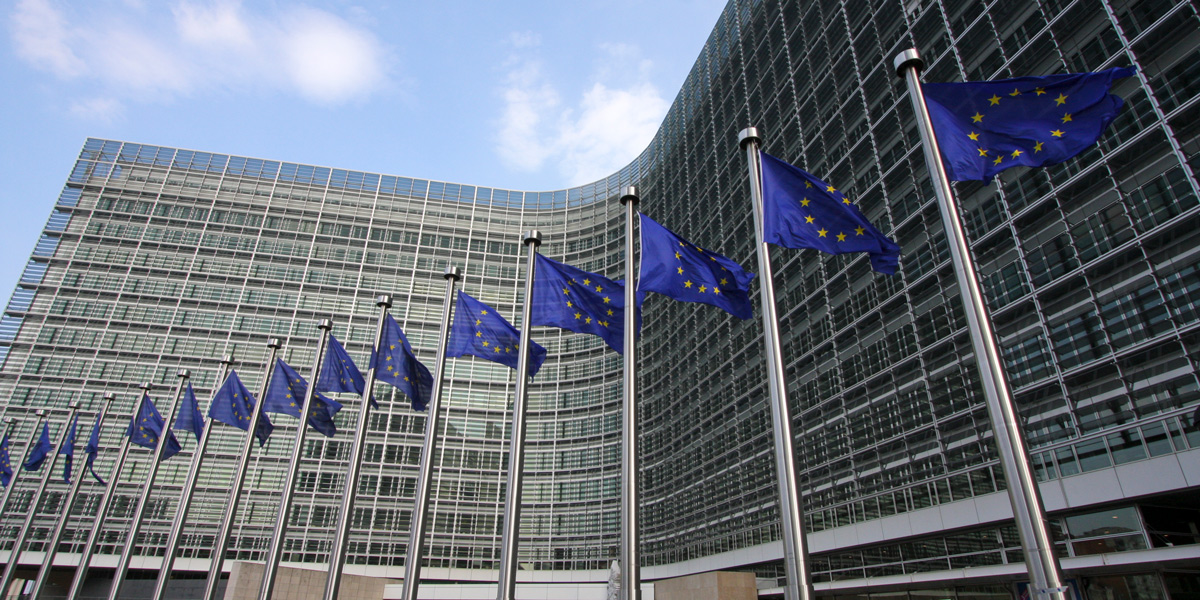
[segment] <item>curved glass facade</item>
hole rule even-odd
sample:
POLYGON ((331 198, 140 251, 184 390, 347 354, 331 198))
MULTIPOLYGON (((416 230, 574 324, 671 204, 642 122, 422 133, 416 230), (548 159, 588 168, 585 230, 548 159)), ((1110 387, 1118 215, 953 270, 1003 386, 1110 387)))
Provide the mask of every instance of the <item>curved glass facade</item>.
MULTIPOLYGON (((1043 482, 1108 472, 1115 482, 1121 465, 1173 455, 1186 463, 1200 445, 1191 414, 1200 395, 1200 184, 1200 25, 1194 4, 1164 0, 827 0, 812 3, 736 0, 728 4, 652 144, 635 162, 602 182, 558 192, 518 192, 100 140, 87 141, 0 325, 4 357, 0 388, 9 416, 51 406, 60 419, 72 397, 94 412, 104 391, 118 392, 120 414, 131 413, 141 380, 172 386, 175 368, 190 368, 200 397, 210 397, 222 354, 235 353, 240 374, 253 390, 262 376, 266 336, 284 338, 284 358, 299 368, 311 364, 319 317, 334 316, 334 334, 363 365, 373 332, 376 293, 395 294, 394 313, 423 360, 432 362, 447 264, 465 267, 463 289, 514 319, 521 292, 521 231, 541 229, 545 255, 615 278, 623 277, 621 187, 639 185, 643 211, 692 241, 751 266, 754 262, 745 159, 735 141, 738 130, 754 124, 765 135, 764 149, 839 185, 902 248, 901 271, 891 278, 871 273, 866 257, 783 250, 774 254, 786 369, 793 400, 809 532, 844 531, 1004 491, 959 297, 908 99, 890 60, 914 45, 928 61, 927 81, 956 81, 1136 65, 1139 75, 1116 84, 1127 108, 1097 146, 1061 166, 1006 171, 995 183, 956 185, 1033 457, 1043 482)), ((778 541, 774 456, 758 320, 741 322, 716 309, 653 297, 646 302, 639 374, 643 431, 643 549, 647 566, 670 566, 778 541)), ((621 360, 596 338, 536 327, 533 337, 551 352, 532 389, 520 563, 533 570, 604 570, 618 552, 621 360)), ((513 373, 490 362, 450 359, 432 508, 431 568, 496 569, 513 373)), ((373 415, 350 549, 351 564, 403 565, 424 419, 398 397, 373 415)), ((1021 561, 1010 530, 994 522, 965 535, 892 535, 816 549, 818 578, 828 581, 1021 561)), ((308 442, 284 560, 301 563, 326 562, 350 443, 346 434, 308 442)), ((292 419, 284 418, 274 440, 254 461, 229 558, 261 561, 275 510, 292 419)), ((183 541, 184 556, 207 560, 241 432, 221 426, 183 541)), ((161 469, 143 554, 160 553, 187 463, 176 459, 161 469)), ((117 512, 106 521, 103 554, 120 547, 141 470, 136 464, 123 475, 117 512)), ((1126 486, 1125 497, 1193 490, 1183 478, 1165 488, 1126 486)), ((92 519, 79 517, 62 552, 76 549, 92 519)), ((86 487, 77 514, 94 512, 97 492, 86 487)), ((52 520, 44 517, 29 549, 38 551, 52 520)), ((105 442, 115 447, 120 429, 110 423, 105 442)))

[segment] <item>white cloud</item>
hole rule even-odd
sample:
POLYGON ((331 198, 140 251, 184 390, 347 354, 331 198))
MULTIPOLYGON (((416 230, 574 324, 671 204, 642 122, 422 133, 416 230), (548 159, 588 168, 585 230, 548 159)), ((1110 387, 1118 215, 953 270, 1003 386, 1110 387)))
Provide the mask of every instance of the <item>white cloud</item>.
MULTIPOLYGON (((332 105, 364 99, 389 83, 388 48, 372 32, 331 13, 317 9, 281 4, 251 10, 237 0, 179 1, 169 5, 103 2, 75 5, 69 13, 44 0, 21 0, 14 10, 10 24, 18 55, 32 66, 65 78, 96 85, 108 104, 107 114, 116 114, 121 104, 169 101, 173 96, 210 94, 216 91, 279 91, 297 95, 317 104, 332 105)), ((100 112, 71 108, 72 115, 100 114, 100 112)))
POLYGON ((95 122, 110 123, 122 115, 122 108, 121 103, 111 98, 91 98, 73 102, 69 109, 70 113, 74 116, 81 119, 95 122))
POLYGON ((48 4, 47 0, 21 0, 15 7, 10 24, 18 56, 39 68, 45 69, 60 77, 67 78, 77 75, 84 69, 84 64, 75 54, 70 45, 71 39, 62 15, 48 4))
POLYGON ((290 77, 290 81, 304 96, 322 103, 337 104, 369 94, 385 75, 382 48, 372 35, 367 35, 334 15, 314 9, 298 9, 286 20, 280 44, 284 57, 283 65, 290 77))
POLYGON ((509 70, 501 94, 504 108, 498 123, 496 151, 503 163, 517 170, 530 172, 540 170, 549 164, 563 176, 567 185, 580 185, 607 176, 631 162, 651 142, 670 104, 647 78, 652 63, 641 58, 637 47, 621 44, 603 45, 589 85, 574 105, 564 105, 559 90, 543 75, 541 61, 525 57, 510 57, 506 64, 509 70), (626 80, 624 85, 613 85, 611 80, 626 80))

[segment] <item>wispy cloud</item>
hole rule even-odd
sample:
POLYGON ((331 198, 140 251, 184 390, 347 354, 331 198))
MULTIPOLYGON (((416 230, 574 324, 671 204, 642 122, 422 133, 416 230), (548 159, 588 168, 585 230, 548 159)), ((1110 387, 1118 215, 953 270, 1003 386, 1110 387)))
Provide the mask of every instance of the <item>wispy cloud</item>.
POLYGON ((103 2, 75 5, 69 10, 46 0, 21 0, 15 5, 9 25, 17 54, 34 68, 42 69, 58 77, 96 86, 97 95, 105 97, 103 111, 82 109, 96 101, 83 101, 70 108, 71 113, 81 117, 119 114, 122 104, 165 101, 177 96, 189 96, 229 90, 287 93, 320 105, 333 105, 362 100, 388 85, 390 77, 389 49, 371 32, 333 13, 308 7, 283 5, 253 10, 236 0, 180 1, 171 5, 103 2))
MULTIPOLYGON (((562 93, 543 73, 543 63, 537 57, 514 53, 507 62, 507 73, 501 93, 504 109, 498 122, 496 151, 503 163, 516 170, 534 172, 549 166, 558 171, 569 185, 583 184, 607 176, 630 162, 649 144, 670 104, 649 80, 650 62, 641 58, 637 47, 621 44, 603 46, 588 85, 573 102, 564 102, 562 93), (625 84, 613 84, 616 79, 626 80, 625 84)), ((532 47, 526 34, 513 34, 508 42, 516 51, 532 47)))

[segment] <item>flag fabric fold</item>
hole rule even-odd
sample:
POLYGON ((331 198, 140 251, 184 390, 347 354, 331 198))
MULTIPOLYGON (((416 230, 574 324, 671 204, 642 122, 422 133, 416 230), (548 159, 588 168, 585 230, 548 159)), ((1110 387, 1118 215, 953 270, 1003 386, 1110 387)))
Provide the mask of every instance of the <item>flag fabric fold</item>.
POLYGON ((142 400, 127 429, 126 433, 132 443, 151 449, 155 449, 160 438, 165 435, 167 439, 166 447, 162 456, 162 461, 168 459, 181 451, 181 446, 172 431, 166 427, 166 422, 148 395, 144 394, 142 400))
MULTIPOLYGON (((251 393, 244 385, 234 370, 231 370, 225 381, 211 400, 208 416, 216 421, 248 431, 256 401, 251 393)), ((265 412, 260 415, 255 434, 260 442, 260 447, 265 445, 274 428, 265 412)))
POLYGON ((64 466, 63 481, 67 483, 71 482, 71 473, 73 465, 74 452, 77 434, 78 416, 76 415, 71 425, 68 435, 58 453, 64 456, 64 466))
MULTIPOLYGON (((263 401, 263 411, 267 412, 287 414, 297 418, 301 418, 301 405, 307 391, 307 381, 282 359, 277 359, 273 374, 263 401)), ((337 431, 334 421, 334 415, 342 408, 341 404, 319 393, 314 393, 313 400, 316 404, 310 412, 309 426, 328 437, 333 437, 337 431)))
POLYGON ((868 252, 873 270, 886 274, 894 274, 898 266, 900 247, 874 227, 852 202, 833 186, 801 169, 763 152, 762 157, 763 216, 764 242, 794 249, 813 249, 832 254, 868 252))
POLYGON ((641 231, 641 253, 638 286, 638 292, 657 292, 679 301, 704 303, 718 307, 741 319, 753 318, 752 304, 749 294, 749 286, 755 275, 746 271, 729 258, 694 245, 645 215, 640 215, 641 231))
POLYGON ((318 377, 316 391, 334 393, 354 393, 362 395, 365 389, 365 379, 343 346, 334 336, 330 335, 328 345, 318 377))
POLYGON ((370 366, 375 369, 376 380, 395 386, 410 399, 413 410, 424 411, 432 395, 433 377, 430 372, 417 358, 403 331, 390 313, 385 316, 379 351, 372 351, 370 366))
MULTIPOLYGON (((447 357, 474 356, 502 364, 514 369, 518 368, 520 332, 493 308, 461 291, 458 291, 454 319, 447 344, 447 357)), ((535 376, 548 355, 545 348, 530 340, 531 350, 529 357, 529 377, 535 376)))
POLYGON ((1066 161, 1095 144, 1119 113, 1125 101, 1110 92, 1114 80, 1134 75, 1135 69, 1126 67, 1091 73, 1064 74, 975 82, 922 84, 922 88, 948 177, 954 181, 987 180, 1005 169, 1016 166, 1040 167, 1066 161))
POLYGON ((625 303, 625 293, 623 285, 606 278, 537 254, 536 259, 536 271, 531 302, 531 324, 557 327, 580 333, 592 334, 600 337, 616 352, 623 353, 624 336, 623 331, 625 303))
POLYGON ((101 423, 99 417, 95 422, 84 451, 87 455, 86 466, 96 481, 105 486, 106 482, 94 471, 94 463, 97 457, 99 451, 100 435, 100 427, 101 423))
POLYGON ((195 436, 198 443, 201 439, 204 429, 204 419, 201 412, 191 383, 188 381, 181 400, 181 405, 174 424, 173 429, 184 431, 191 431, 195 436))
POLYGON ((38 471, 42 465, 54 449, 50 439, 48 423, 43 423, 43 428, 40 436, 23 464, 23 468, 27 471, 38 471))
POLYGON ((8 435, 6 435, 0 443, 0 483, 6 488, 10 485, 14 472, 11 462, 10 449, 10 443, 8 435))

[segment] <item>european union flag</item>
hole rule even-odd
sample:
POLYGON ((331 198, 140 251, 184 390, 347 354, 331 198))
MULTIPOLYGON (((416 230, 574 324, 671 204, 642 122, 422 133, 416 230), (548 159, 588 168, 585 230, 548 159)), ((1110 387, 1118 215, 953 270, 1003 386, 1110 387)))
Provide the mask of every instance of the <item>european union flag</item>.
POLYGON ((171 430, 166 427, 165 419, 161 415, 148 395, 144 394, 143 398, 126 431, 126 435, 130 437, 131 442, 149 449, 155 449, 161 437, 165 434, 167 439, 162 460, 166 460, 181 451, 181 446, 171 430))
POLYGON ((42 432, 38 440, 28 455, 22 467, 27 471, 38 471, 45 460, 54 449, 50 439, 48 423, 44 423, 42 432))
POLYGON ((392 385, 409 397, 413 410, 424 411, 432 394, 433 377, 430 372, 416 357, 411 346, 399 325, 389 312, 385 317, 379 352, 372 350, 371 367, 375 369, 375 375, 378 380, 392 385))
MULTIPOLYGON (((518 367, 520 332, 494 309, 459 290, 456 303, 455 316, 447 346, 447 357, 457 357, 471 355, 502 364, 514 369, 518 367)), ((546 360, 547 350, 531 340, 532 347, 529 358, 529 377, 534 376, 546 360)))
POLYGON ((719 254, 707 251, 690 243, 645 215, 640 215, 642 252, 638 292, 654 291, 680 301, 706 303, 720 308, 739 318, 750 319, 753 315, 748 288, 755 274, 745 271, 735 262, 719 254))
POLYGON ((800 169, 768 154, 761 152, 762 164, 763 209, 764 242, 795 249, 813 249, 832 254, 868 252, 873 270, 886 274, 894 274, 898 266, 900 247, 874 227, 851 201, 831 185, 800 169))
POLYGON ((63 478, 64 482, 69 483, 73 464, 74 450, 76 439, 78 420, 77 414, 72 423, 66 439, 57 453, 64 456, 64 471, 63 478))
MULTIPOLYGON (((301 418, 301 405, 307 391, 307 383, 289 364, 278 358, 264 400, 263 411, 287 414, 297 418, 301 418)), ((313 399, 316 404, 310 414, 308 425, 328 437, 333 437, 337 432, 334 422, 334 415, 342 408, 341 404, 316 392, 313 399)))
POLYGON ((10 443, 9 438, 6 434, 2 441, 0 441, 0 484, 7 488, 11 482, 14 472, 11 464, 10 453, 10 443))
POLYGON ((87 455, 86 466, 89 471, 96 480, 102 485, 106 485, 105 481, 94 471, 94 463, 99 451, 100 435, 100 421, 98 417, 95 422, 88 441, 84 450, 87 455))
POLYGON ((618 353, 623 353, 624 286, 607 278, 552 260, 538 253, 533 290, 531 324, 553 326, 581 333, 593 334, 599 336, 618 353))
POLYGON ((191 383, 188 382, 181 400, 182 403, 173 428, 193 432, 198 442, 200 441, 204 430, 204 421, 191 383))
POLYGON ((363 394, 365 389, 365 382, 364 378, 345 349, 337 339, 331 335, 321 369, 319 373, 316 388, 317 392, 350 393, 363 394))
POLYGON ((948 177, 955 181, 986 180, 1005 169, 1020 165, 1035 167, 1060 163, 1073 157, 1095 144, 1123 107, 1122 98, 1109 93, 1113 80, 1131 76, 1136 72, 1131 68, 1113 68, 1102 72, 1028 77, 981 82, 923 84, 923 90, 948 177))
MULTIPOLYGON (((231 370, 224 383, 211 400, 208 416, 216 421, 248 431, 256 401, 251 393, 244 385, 234 370, 231 370)), ((259 418, 256 434, 261 446, 265 445, 274 427, 264 412, 259 418)))

